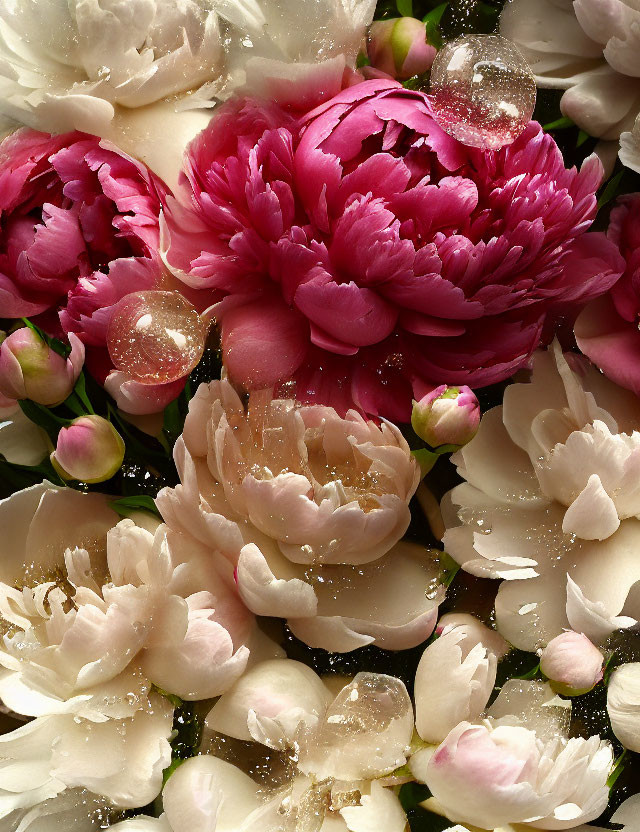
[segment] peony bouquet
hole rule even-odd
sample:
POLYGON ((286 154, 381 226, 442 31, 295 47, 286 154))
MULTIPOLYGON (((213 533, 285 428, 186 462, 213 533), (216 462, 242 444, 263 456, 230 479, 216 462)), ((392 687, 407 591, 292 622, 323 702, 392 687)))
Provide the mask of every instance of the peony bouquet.
POLYGON ((517 832, 541 830, 640 832, 640 4, 633 0, 0 0, 0 832, 517 832))

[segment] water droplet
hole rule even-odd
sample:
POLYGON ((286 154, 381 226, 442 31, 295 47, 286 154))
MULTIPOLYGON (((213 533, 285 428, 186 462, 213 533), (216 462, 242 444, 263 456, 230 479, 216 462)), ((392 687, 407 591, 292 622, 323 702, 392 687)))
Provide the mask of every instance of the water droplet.
POLYGON ((183 378, 194 368, 202 356, 206 340, 208 325, 199 315, 194 307, 178 292, 148 290, 128 294, 116 305, 108 328, 107 341, 110 356, 116 368, 127 372, 138 381, 145 384, 163 384, 183 378))
POLYGON ((530 68, 514 44, 499 35, 465 35, 447 44, 438 52, 431 71, 431 93, 434 113, 439 124, 448 133, 464 144, 488 150, 495 150, 513 142, 524 129, 532 117, 536 98, 536 84, 530 68))

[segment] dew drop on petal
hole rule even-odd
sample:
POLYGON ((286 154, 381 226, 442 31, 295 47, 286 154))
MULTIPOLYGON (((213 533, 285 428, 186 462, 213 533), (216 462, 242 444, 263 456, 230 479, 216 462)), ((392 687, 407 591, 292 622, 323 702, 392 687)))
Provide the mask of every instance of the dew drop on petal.
POLYGON ((446 44, 438 53, 432 67, 430 89, 434 114, 441 128, 464 144, 487 150, 496 150, 513 142, 531 120, 536 100, 536 83, 529 66, 513 43, 498 35, 465 35, 446 44))
POLYGON ((179 292, 153 290, 130 293, 120 300, 114 309, 107 333, 107 343, 110 356, 115 367, 130 374, 134 379, 144 384, 160 384, 175 381, 187 375, 196 365, 202 356, 206 341, 208 325, 189 302, 179 292))

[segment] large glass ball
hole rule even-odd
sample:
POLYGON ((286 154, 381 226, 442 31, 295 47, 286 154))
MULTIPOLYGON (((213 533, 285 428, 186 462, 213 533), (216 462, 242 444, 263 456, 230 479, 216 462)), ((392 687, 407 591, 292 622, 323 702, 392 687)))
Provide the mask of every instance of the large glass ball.
POLYGON ((536 83, 529 66, 513 43, 498 35, 465 35, 446 44, 437 54, 432 67, 430 85, 434 115, 443 129, 464 144, 487 150, 496 150, 513 142, 531 120, 536 100, 536 83))
POLYGON ((187 375, 197 364, 203 353, 207 336, 208 324, 182 295, 175 291, 148 290, 131 293, 120 300, 114 309, 107 333, 107 345, 112 362, 117 369, 127 372, 136 380, 145 384, 160 384, 175 381, 187 375))

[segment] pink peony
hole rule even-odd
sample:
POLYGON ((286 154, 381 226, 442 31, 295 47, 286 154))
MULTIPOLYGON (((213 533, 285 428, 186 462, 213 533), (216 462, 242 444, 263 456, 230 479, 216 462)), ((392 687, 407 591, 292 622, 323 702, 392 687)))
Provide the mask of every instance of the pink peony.
MULTIPOLYGON (((132 291, 155 287, 163 271, 158 253, 160 200, 167 188, 146 167, 105 140, 77 132, 55 136, 24 129, 10 135, 0 146, 0 318, 35 317, 45 329, 55 334, 75 332, 87 347, 87 365, 101 382, 111 368, 106 347, 106 333, 113 304, 132 291)), ((165 391, 159 390, 157 401, 166 399, 165 391)), ((169 400, 180 391, 173 386, 169 400)))
POLYGON ((533 122, 512 145, 494 153, 462 146, 435 123, 427 96, 390 81, 373 80, 351 87, 297 121, 274 106, 246 100, 229 103, 190 145, 178 200, 168 199, 163 257, 177 276, 200 293, 202 308, 215 304, 229 376, 248 387, 263 387, 293 379, 299 400, 328 402, 343 413, 354 404, 362 411, 407 421, 412 402, 437 384, 481 386, 504 379, 524 364, 541 339, 545 323, 609 289, 624 268, 615 245, 601 234, 585 234, 594 217, 602 166, 594 156, 579 171, 566 169, 556 143, 533 122))
POLYGON ((607 295, 589 304, 576 321, 575 333, 579 347, 607 376, 620 385, 640 394, 640 261, 640 193, 622 197, 612 212, 607 235, 619 248, 626 261, 626 268, 620 281, 615 284, 607 295))

